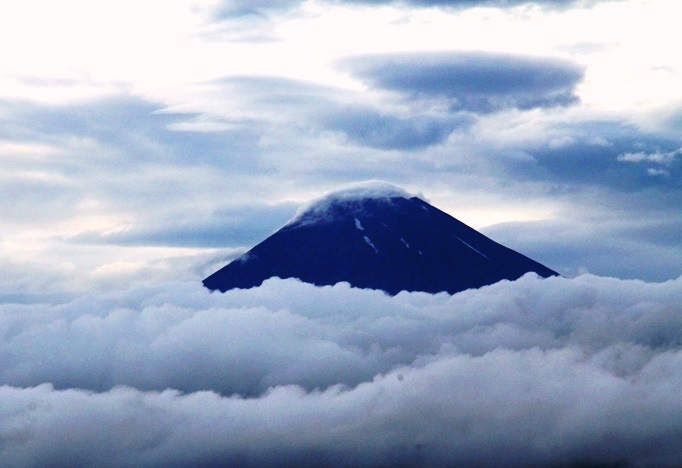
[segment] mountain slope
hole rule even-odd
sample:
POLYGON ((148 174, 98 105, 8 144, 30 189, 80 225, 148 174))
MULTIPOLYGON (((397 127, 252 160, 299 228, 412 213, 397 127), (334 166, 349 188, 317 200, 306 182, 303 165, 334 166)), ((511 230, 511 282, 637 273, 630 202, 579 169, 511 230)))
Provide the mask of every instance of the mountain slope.
POLYGON ((355 287, 379 289, 393 295, 403 290, 434 293, 444 291, 453 293, 494 283, 504 279, 512 280, 532 271, 543 277, 558 275, 554 271, 490 239, 444 212, 387 184, 362 186, 332 194, 310 205, 285 226, 241 257, 205 279, 203 283, 208 289, 224 291, 235 288, 248 288, 258 286, 269 277, 294 278, 317 285, 332 285, 345 280, 355 287))

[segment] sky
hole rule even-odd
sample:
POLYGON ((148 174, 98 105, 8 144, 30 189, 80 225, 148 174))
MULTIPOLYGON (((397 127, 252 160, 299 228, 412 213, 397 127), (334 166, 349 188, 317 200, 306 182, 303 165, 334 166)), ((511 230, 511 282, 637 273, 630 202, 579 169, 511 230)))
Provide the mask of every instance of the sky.
POLYGON ((675 2, 662 0, 584 1, 260 1, 88 2, 75 0, 56 3, 36 0, 0 6, 0 43, 4 44, 0 83, 0 295, 30 300, 41 295, 69 296, 165 280, 200 279, 279 228, 306 202, 346 184, 367 180, 384 180, 418 195, 476 229, 569 277, 583 273, 660 282, 682 275, 681 147, 682 61, 675 48, 675 2))
POLYGON ((348 465, 406 461, 416 465, 586 462, 660 464, 680 459, 682 368, 680 311, 682 267, 682 58, 677 47, 678 11, 675 0, 290 0, 62 1, 30 0, 0 3, 0 458, 5 464, 144 465, 336 461, 348 465), (199 282, 282 226, 306 203, 340 187, 365 180, 383 180, 418 196, 499 242, 542 263, 564 276, 544 281, 531 277, 456 296, 403 294, 394 298, 341 285, 326 289, 275 279, 257 290, 210 295, 199 282))

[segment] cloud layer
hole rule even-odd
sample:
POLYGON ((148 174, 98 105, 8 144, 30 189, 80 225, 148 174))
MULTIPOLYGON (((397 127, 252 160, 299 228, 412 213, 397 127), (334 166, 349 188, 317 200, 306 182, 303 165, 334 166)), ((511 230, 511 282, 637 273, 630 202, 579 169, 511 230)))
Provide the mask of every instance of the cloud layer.
POLYGON ((682 279, 657 284, 587 276, 541 280, 529 274, 521 279, 451 296, 414 293, 389 297, 377 291, 351 289, 347 285, 319 288, 292 280, 270 280, 258 289, 211 295, 196 284, 175 283, 105 295, 84 297, 63 305, 0 305, 0 459, 11 464, 49 465, 63 463, 109 465, 314 463, 354 464, 550 464, 597 463, 667 464, 682 457, 678 443, 682 430, 682 279))
POLYGON ((375 86, 404 94, 411 98, 432 99, 447 103, 451 109, 486 113, 510 108, 525 109, 564 106, 576 103, 578 99, 574 92, 575 87, 582 77, 582 71, 576 64, 555 59, 475 52, 433 53, 394 54, 359 57, 346 60, 346 65, 360 78, 375 86))
MULTIPOLYGON (((545 7, 556 8, 565 8, 576 5, 583 6, 591 6, 600 2, 617 1, 619 0, 322 0, 331 4, 364 4, 370 6, 389 4, 422 8, 438 7, 445 8, 462 9, 476 7, 513 7, 526 4, 532 4, 545 7)), ((262 16, 278 12, 294 9, 300 5, 301 0, 223 0, 215 10, 216 19, 222 19, 249 16, 262 16)))

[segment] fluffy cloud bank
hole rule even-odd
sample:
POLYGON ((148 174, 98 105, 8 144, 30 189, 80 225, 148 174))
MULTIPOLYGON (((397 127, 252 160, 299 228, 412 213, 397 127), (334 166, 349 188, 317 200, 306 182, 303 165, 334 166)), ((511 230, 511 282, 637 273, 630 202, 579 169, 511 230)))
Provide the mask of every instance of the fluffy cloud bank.
POLYGON ((682 423, 682 279, 659 284, 594 277, 540 279, 529 274, 522 279, 455 295, 401 294, 395 297, 343 285, 318 288, 292 280, 271 280, 256 289, 211 295, 196 284, 177 283, 79 299, 64 305, 0 305, 0 460, 9 465, 111 465, 312 464, 434 464, 545 465, 591 463, 671 464, 682 456, 679 445, 682 423))

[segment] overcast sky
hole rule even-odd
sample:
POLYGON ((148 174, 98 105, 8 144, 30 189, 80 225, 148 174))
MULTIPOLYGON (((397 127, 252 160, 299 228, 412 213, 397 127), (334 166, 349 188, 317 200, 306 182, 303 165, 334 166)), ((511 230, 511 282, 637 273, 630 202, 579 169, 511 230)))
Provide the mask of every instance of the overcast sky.
POLYGON ((62 294, 133 286, 141 281, 198 279, 277 229, 306 201, 347 183, 371 179, 385 180, 416 194, 482 232, 570 277, 585 271, 600 275, 661 281, 682 275, 682 188, 681 184, 682 58, 676 51, 676 3, 664 0, 582 1, 238 1, 52 2, 27 0, 0 5, 0 41, 3 51, 0 87, 0 295, 62 294))
POLYGON ((677 0, 317 0, 25 1, 0 3, 0 463, 19 465, 145 465, 335 461, 351 465, 375 463, 550 465, 580 463, 668 465, 680 460, 682 369, 682 54, 678 53, 679 7, 677 0), (387 181, 419 196, 494 239, 565 275, 544 281, 531 277, 457 295, 402 294, 394 297, 347 287, 316 288, 293 281, 271 281, 258 290, 210 295, 199 281, 279 228, 306 202, 346 184, 370 179, 387 181))

